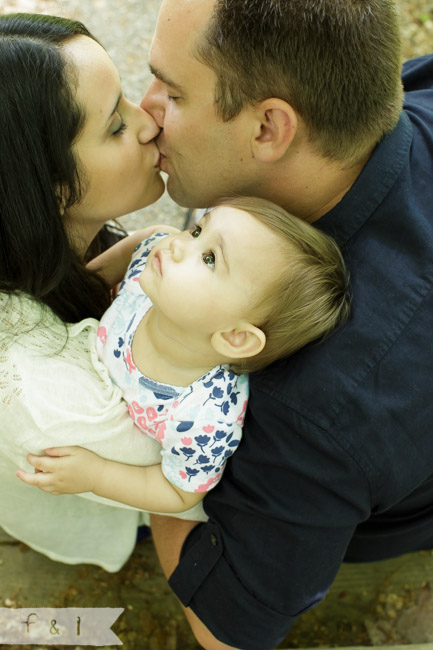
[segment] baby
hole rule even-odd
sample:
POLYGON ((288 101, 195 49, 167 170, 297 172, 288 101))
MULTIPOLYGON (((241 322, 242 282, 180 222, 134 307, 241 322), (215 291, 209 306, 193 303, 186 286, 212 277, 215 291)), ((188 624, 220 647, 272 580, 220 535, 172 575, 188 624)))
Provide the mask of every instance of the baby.
POLYGON ((232 198, 207 211, 196 226, 187 231, 153 235, 138 245, 130 258, 139 233, 119 243, 98 259, 103 275, 113 284, 127 271, 117 296, 101 320, 97 340, 98 354, 108 369, 112 379, 122 390, 131 416, 138 427, 161 444, 161 464, 146 467, 126 465, 102 458, 90 451, 79 447, 48 448, 45 456, 28 455, 28 460, 36 469, 35 475, 18 470, 17 475, 21 480, 53 494, 90 492, 145 510, 176 513, 191 508, 220 481, 227 460, 239 445, 248 396, 248 374, 294 352, 306 344, 329 334, 346 320, 349 312, 349 297, 347 275, 341 253, 333 240, 309 224, 292 216, 274 204, 258 198, 232 198))

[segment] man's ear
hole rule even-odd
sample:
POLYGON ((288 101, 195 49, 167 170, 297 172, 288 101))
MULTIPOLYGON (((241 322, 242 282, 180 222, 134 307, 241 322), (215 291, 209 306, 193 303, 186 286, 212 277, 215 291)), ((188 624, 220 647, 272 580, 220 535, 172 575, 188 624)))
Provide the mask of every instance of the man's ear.
POLYGON ((214 349, 220 354, 225 357, 233 359, 240 359, 254 356, 260 353, 264 348, 266 341, 266 336, 262 330, 246 322, 242 322, 239 326, 231 330, 219 330, 213 333, 211 339, 211 343, 214 349))
POLYGON ((291 144, 297 132, 298 122, 297 114, 289 103, 277 98, 271 98, 263 101, 255 107, 255 113, 257 121, 257 127, 253 143, 253 151, 255 159, 265 162, 274 162, 283 157, 291 144))

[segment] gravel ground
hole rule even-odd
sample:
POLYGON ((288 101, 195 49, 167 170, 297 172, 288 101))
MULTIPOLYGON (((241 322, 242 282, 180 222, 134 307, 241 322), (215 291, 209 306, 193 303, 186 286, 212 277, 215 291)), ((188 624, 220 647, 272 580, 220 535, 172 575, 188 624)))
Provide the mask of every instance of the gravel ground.
MULTIPOLYGON (((109 574, 93 566, 72 567, 53 562, 9 538, 0 531, 0 606, 19 607, 125 607, 125 612, 114 627, 126 650, 197 650, 197 645, 183 619, 179 605, 166 585, 158 566, 151 542, 147 540, 140 542, 130 560, 118 574, 109 574)), ((418 589, 410 590, 407 584, 400 595, 396 595, 383 577, 383 585, 370 580, 377 592, 367 595, 368 581, 356 592, 352 576, 348 588, 343 588, 344 573, 326 601, 338 603, 338 613, 333 618, 329 604, 325 610, 322 605, 300 621, 283 645, 293 647, 384 644, 431 641, 433 638, 405 637, 394 625, 397 609, 411 613, 418 600, 422 601, 425 615, 431 617, 433 602, 422 583, 428 574, 433 579, 433 557, 417 556, 417 563, 423 562, 418 589), (341 618, 342 605, 345 598, 351 600, 354 614, 341 618)), ((147 53, 161 0, 0 0, 0 13, 19 11, 51 13, 77 18, 83 21, 107 49, 120 71, 125 93, 132 100, 139 101, 150 79, 147 64, 147 53)), ((399 0, 404 41, 404 59, 410 58, 433 51, 433 5, 423 0, 399 0)), ((154 205, 123 219, 128 228, 142 227, 148 223, 165 222, 181 227, 186 219, 186 212, 165 196, 154 205)), ((13 650, 32 648, 36 646, 7 646, 13 650)), ((392 563, 390 576, 400 565, 392 563)), ((377 570, 379 563, 371 568, 372 576, 377 570)), ((417 631, 422 627, 417 619, 417 631)))

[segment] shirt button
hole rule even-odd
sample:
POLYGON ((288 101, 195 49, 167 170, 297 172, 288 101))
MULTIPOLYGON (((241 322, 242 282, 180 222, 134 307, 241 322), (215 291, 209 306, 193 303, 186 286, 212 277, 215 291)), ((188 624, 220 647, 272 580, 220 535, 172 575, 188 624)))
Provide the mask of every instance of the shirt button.
POLYGON ((216 547, 218 544, 218 540, 216 535, 215 534, 211 534, 210 538, 211 544, 212 546, 216 547))

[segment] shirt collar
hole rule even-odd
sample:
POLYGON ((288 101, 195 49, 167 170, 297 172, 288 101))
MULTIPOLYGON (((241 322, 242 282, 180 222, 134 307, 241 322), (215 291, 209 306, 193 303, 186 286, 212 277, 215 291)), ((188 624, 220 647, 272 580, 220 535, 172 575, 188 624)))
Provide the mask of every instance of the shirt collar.
POLYGON ((345 244, 362 226, 383 201, 398 178, 407 160, 412 141, 412 126, 407 113, 403 111, 394 130, 379 143, 355 182, 339 203, 313 224, 322 230, 333 236, 341 246, 345 244))

